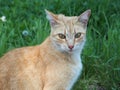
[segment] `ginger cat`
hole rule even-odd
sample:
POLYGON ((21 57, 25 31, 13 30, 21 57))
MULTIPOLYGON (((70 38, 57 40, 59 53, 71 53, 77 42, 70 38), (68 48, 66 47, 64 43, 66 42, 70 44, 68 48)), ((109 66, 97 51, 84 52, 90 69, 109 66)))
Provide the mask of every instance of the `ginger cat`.
POLYGON ((86 33, 87 25, 91 12, 92 11, 88 10, 84 12, 79 16, 75 16, 71 17, 65 16, 63 14, 59 14, 57 15, 45 10, 46 12, 47 18, 50 22, 51 28, 51 32, 49 37, 40 45, 36 46, 19 48, 11 51, 6 54, 1 58, 0 59, 0 90, 71 90, 71 89, 73 85, 76 81, 82 70, 82 65, 80 55, 84 45, 86 38, 86 33))

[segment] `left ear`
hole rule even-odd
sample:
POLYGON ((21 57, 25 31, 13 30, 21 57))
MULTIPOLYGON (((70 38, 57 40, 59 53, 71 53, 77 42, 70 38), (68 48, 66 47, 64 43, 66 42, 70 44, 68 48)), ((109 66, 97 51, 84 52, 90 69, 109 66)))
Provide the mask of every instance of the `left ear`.
POLYGON ((58 16, 51 12, 45 9, 47 19, 49 20, 51 26, 56 26, 54 25, 58 24, 58 16))
POLYGON ((78 21, 82 23, 83 23, 84 26, 87 26, 88 21, 91 14, 91 10, 87 10, 84 12, 79 16, 78 17, 78 21))

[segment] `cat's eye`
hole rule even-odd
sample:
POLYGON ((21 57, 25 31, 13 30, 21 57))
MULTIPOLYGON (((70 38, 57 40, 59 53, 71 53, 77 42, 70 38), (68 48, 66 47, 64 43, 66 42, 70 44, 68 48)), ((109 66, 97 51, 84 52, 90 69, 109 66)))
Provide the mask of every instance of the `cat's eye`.
POLYGON ((67 37, 63 34, 58 34, 59 38, 64 39, 67 37))
POLYGON ((76 35, 75 33, 75 38, 79 38, 81 35, 81 33, 77 33, 76 35))

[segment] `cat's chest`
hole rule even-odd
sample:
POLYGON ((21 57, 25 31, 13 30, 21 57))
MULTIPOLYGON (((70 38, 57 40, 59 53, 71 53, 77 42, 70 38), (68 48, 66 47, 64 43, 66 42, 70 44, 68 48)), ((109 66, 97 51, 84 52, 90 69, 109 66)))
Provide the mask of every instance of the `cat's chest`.
POLYGON ((65 58, 60 58, 58 61, 56 60, 57 61, 50 64, 52 65, 48 66, 47 71, 48 74, 46 75, 51 75, 49 76, 53 78, 56 77, 61 78, 62 79, 67 77, 71 79, 70 80, 76 81, 77 78, 80 74, 82 70, 82 65, 80 57, 80 55, 78 55, 74 54, 76 55, 71 55, 69 59, 70 60, 62 60, 65 58))
POLYGON ((73 63, 71 66, 72 68, 71 69, 74 75, 77 77, 79 76, 82 70, 82 64, 81 59, 79 54, 73 54, 72 56, 71 54, 71 59, 73 63))

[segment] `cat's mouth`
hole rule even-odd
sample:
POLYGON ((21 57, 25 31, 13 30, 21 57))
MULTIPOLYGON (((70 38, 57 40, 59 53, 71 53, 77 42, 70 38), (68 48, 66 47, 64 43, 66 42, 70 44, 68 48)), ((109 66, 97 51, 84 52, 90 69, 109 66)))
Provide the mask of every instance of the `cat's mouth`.
POLYGON ((69 52, 72 52, 73 50, 74 49, 69 49, 69 52))
POLYGON ((64 52, 71 53, 75 50, 71 49, 67 49, 68 50, 64 50, 66 51, 64 52))
POLYGON ((68 52, 71 53, 76 49, 69 49, 68 52))

